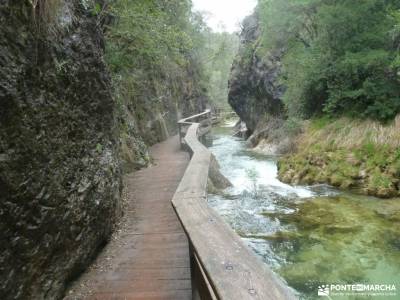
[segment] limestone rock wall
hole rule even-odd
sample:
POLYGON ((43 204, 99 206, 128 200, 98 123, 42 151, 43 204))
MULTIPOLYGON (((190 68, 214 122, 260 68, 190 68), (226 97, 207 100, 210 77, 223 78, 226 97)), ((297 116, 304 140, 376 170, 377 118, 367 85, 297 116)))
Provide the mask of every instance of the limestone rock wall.
POLYGON ((233 63, 229 85, 229 103, 239 116, 246 124, 250 134, 256 131, 261 123, 265 123, 270 116, 279 117, 283 115, 283 105, 281 98, 285 88, 279 84, 278 79, 281 69, 280 59, 283 53, 284 49, 276 49, 275 51, 264 54, 260 51, 261 35, 262 34, 256 9, 254 14, 246 18, 243 23, 243 28, 240 37, 240 44, 238 53, 233 63))
POLYGON ((55 299, 61 297, 65 283, 86 266, 98 248, 109 237, 118 214, 121 179, 118 158, 118 136, 109 76, 103 61, 103 40, 101 28, 92 14, 85 5, 86 1, 74 0, 56 1, 0 0, 0 239, 0 299, 55 299))

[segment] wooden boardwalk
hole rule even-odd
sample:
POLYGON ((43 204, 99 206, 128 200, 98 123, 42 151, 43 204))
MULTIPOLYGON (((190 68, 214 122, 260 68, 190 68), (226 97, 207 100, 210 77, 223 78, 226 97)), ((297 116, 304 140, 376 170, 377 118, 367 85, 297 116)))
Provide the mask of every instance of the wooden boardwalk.
MULTIPOLYGON (((186 299, 191 299, 192 294, 191 290, 190 265, 188 250, 188 242, 177 216, 172 207, 171 200, 189 162, 189 155, 181 150, 178 138, 174 137, 151 148, 151 154, 154 159, 154 166, 133 173, 126 178, 126 183, 128 194, 126 212, 128 223, 127 227, 119 238, 120 247, 113 253, 113 258, 108 270, 91 269, 83 276, 88 278, 88 287, 91 291, 90 295, 85 295, 84 299, 169 299, 173 300, 186 299)), ((67 297, 67 299, 74 299, 78 297, 67 297)))
POLYGON ((260 259, 223 220, 220 216, 207 205, 207 183, 219 176, 218 165, 214 162, 211 152, 199 141, 199 137, 210 130, 210 110, 178 121, 180 139, 174 137, 151 148, 151 153, 156 165, 127 176, 124 190, 128 193, 124 220, 117 233, 85 274, 68 291, 65 300, 80 299, 160 299, 168 300, 191 299, 256 300, 297 299, 295 293, 278 277, 260 259), (192 156, 189 163, 189 155, 180 150, 180 141, 192 156))

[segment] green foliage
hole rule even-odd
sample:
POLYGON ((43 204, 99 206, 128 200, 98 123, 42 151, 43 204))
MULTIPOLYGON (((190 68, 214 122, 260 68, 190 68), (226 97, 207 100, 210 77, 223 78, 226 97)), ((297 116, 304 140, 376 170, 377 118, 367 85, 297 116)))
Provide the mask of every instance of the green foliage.
POLYGON ((97 16, 98 15, 101 13, 102 9, 101 5, 99 3, 95 3, 92 10, 93 14, 97 16))
MULTIPOLYGON (((131 131, 135 128, 140 131, 142 136, 149 132, 149 124, 155 120, 165 117, 168 129, 174 130, 176 126, 176 116, 178 112, 188 113, 198 111, 200 99, 206 99, 206 82, 204 72, 197 49, 204 43, 203 33, 206 28, 201 16, 191 12, 191 0, 183 0, 158 1, 154 0, 142 1, 117 0, 110 3, 108 11, 112 21, 106 31, 106 60, 111 72, 115 89, 114 93, 119 107, 120 114, 121 128, 131 131), (123 122, 130 122, 129 126, 123 122)), ((152 133, 144 137, 148 143, 157 142, 157 134, 152 133)), ((95 15, 99 10, 95 6, 93 11, 95 15)))
MULTIPOLYGON (((168 130, 177 127, 174 118, 179 111, 185 115, 198 110, 208 97, 218 108, 227 103, 227 89, 230 66, 237 42, 237 37, 226 33, 213 33, 206 25, 201 14, 192 12, 191 0, 175 0, 163 1, 151 0, 143 1, 117 0, 112 2, 109 9, 114 19, 106 32, 106 59, 112 74, 115 88, 115 93, 122 114, 133 116, 136 122, 135 126, 147 131, 148 124, 154 120, 154 114, 166 114, 168 130)), ((99 7, 94 6, 93 13, 97 16, 99 7)), ((122 123, 127 119, 121 116, 122 123)), ((121 128, 130 128, 122 124, 121 128)))
POLYGON ((325 128, 329 123, 330 125, 331 120, 328 116, 324 116, 322 117, 313 119, 311 124, 311 128, 315 130, 319 130, 325 128))
POLYGON ((193 47, 193 42, 190 36, 193 30, 189 21, 190 7, 189 1, 183 0, 176 0, 165 2, 161 2, 152 0, 146 1, 117 0, 111 8, 112 12, 117 16, 117 23, 110 28, 108 35, 109 42, 107 52, 107 57, 109 64, 114 72, 128 71, 134 68, 140 68, 144 67, 154 74, 167 70, 174 64, 181 66, 185 66, 187 56, 193 47))
POLYGON ((300 120, 296 118, 288 118, 284 124, 284 128, 286 133, 290 136, 295 136, 301 132, 302 130, 302 125, 301 120, 300 120))
POLYGON ((103 146, 101 144, 97 143, 96 146, 96 151, 99 153, 101 153, 103 149, 103 146))
POLYGON ((262 45, 266 50, 285 47, 286 51, 283 60, 283 68, 282 81, 287 87, 284 99, 289 115, 304 118, 325 114, 336 116, 345 114, 364 118, 369 117, 381 120, 390 120, 400 112, 400 58, 399 54, 400 44, 400 2, 392 0, 335 1, 331 0, 260 0, 260 16, 263 29, 262 45))
POLYGON ((361 151, 362 151, 364 155, 367 155, 367 157, 370 157, 374 155, 376 151, 376 149, 375 144, 371 142, 368 142, 362 145, 361 151))
POLYGON ((228 103, 227 99, 228 95, 228 82, 233 59, 234 59, 238 45, 238 37, 234 34, 226 33, 228 32, 216 33, 208 30, 203 32, 204 38, 204 44, 199 49, 201 60, 205 69, 205 73, 208 80, 207 84, 208 86, 208 93, 210 101, 214 106, 223 109, 228 109, 228 103))

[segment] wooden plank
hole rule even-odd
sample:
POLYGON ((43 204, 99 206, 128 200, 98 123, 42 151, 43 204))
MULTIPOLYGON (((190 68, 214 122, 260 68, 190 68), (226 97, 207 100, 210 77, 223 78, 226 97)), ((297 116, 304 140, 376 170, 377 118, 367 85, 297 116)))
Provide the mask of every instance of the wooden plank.
POLYGON ((170 202, 185 171, 190 157, 180 149, 178 137, 174 137, 151 148, 152 155, 155 159, 156 165, 127 176, 125 180, 127 192, 125 205, 124 224, 99 256, 94 267, 89 269, 82 279, 84 284, 79 284, 73 287, 78 296, 73 293, 66 299, 168 299, 191 299, 190 261, 187 237, 175 212, 170 202))
MULTIPOLYGON (((216 298, 230 300, 241 299, 258 299, 263 300, 274 299, 296 299, 294 292, 287 287, 282 280, 275 275, 255 254, 252 250, 248 248, 236 233, 224 222, 220 216, 209 207, 206 202, 206 193, 208 174, 211 158, 211 153, 198 139, 200 123, 194 123, 188 128, 184 141, 192 157, 190 162, 172 200, 173 206, 181 222, 193 248, 192 257, 196 257, 201 271, 205 277, 203 282, 195 282, 199 289, 211 288, 216 298)), ((196 267, 192 260, 191 265, 192 269, 196 267)), ((203 292, 203 300, 211 297, 205 296, 203 292)), ((202 277, 197 274, 197 280, 202 277)))
POLYGON ((183 290, 188 289, 188 286, 190 286, 190 279, 160 279, 148 278, 144 281, 142 277, 141 279, 135 280, 126 279, 113 281, 111 280, 106 281, 98 291, 98 294, 102 293, 106 293, 110 291, 113 293, 133 293, 152 291, 157 291, 161 284, 162 284, 164 292, 169 291, 183 290))
POLYGON ((133 292, 121 293, 114 293, 110 292, 106 293, 98 294, 88 298, 92 300, 125 300, 129 299, 140 300, 184 300, 191 299, 191 289, 180 289, 182 290, 168 291, 161 291, 153 290, 133 292))
POLYGON ((196 253, 198 258, 214 289, 217 296, 221 299, 294 299, 289 290, 285 288, 284 284, 270 271, 262 261, 258 259, 255 255, 227 225, 218 215, 209 208, 202 198, 185 198, 175 199, 174 197, 173 203, 196 253))
POLYGON ((201 113, 194 115, 188 117, 183 119, 179 120, 178 124, 182 124, 189 123, 188 121, 194 119, 205 116, 208 116, 209 115, 211 111, 208 108, 207 110, 201 113))

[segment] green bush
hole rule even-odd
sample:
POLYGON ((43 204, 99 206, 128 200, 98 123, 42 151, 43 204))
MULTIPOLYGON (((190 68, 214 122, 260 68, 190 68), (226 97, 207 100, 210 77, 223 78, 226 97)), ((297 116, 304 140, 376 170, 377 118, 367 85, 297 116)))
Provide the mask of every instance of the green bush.
POLYGON ((290 116, 309 118, 316 115, 327 114, 331 116, 347 115, 352 117, 371 118, 386 121, 394 118, 400 111, 399 56, 400 34, 400 2, 393 0, 334 1, 328 0, 260 0, 260 15, 264 32, 262 45, 268 49, 283 47, 287 49, 284 55, 282 81, 287 88, 283 98, 290 116))

